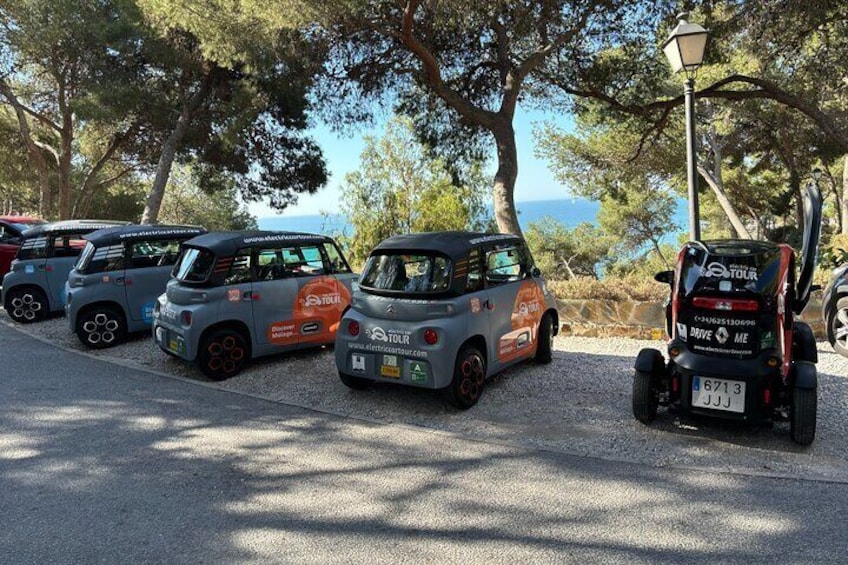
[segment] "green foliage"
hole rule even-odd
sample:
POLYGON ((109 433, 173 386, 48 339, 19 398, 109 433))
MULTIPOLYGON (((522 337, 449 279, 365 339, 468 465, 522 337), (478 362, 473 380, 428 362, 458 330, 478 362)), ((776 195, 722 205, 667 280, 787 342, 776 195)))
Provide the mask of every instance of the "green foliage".
POLYGON ((159 223, 199 225, 213 231, 257 229, 256 218, 252 216, 240 202, 237 188, 231 181, 228 186, 203 187, 199 183, 199 179, 190 165, 183 165, 175 168, 171 178, 171 185, 163 201, 159 219, 159 223))
POLYGON ((531 223, 524 235, 533 255, 535 262, 545 277, 552 279, 564 280, 582 277, 597 277, 597 267, 610 251, 611 239, 598 228, 588 223, 582 223, 571 230, 551 217, 544 217, 539 222, 531 223))
POLYGON ((427 158, 425 148, 415 140, 409 119, 395 118, 388 123, 382 138, 367 137, 359 169, 347 175, 342 189, 344 210, 354 231, 354 238, 348 240, 350 259, 355 264, 360 264, 375 245, 387 237, 404 233, 462 229, 480 230, 486 226, 484 199, 485 189, 478 174, 477 182, 458 186, 453 183, 442 160, 427 158))

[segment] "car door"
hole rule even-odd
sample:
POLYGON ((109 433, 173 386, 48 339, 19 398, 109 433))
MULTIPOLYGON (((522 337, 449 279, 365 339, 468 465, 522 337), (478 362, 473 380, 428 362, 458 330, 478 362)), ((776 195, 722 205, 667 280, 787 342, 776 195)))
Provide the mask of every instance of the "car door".
POLYGON ((165 291, 166 284, 169 279, 179 248, 179 241, 152 238, 128 242, 128 259, 122 282, 125 290, 126 302, 126 309, 131 320, 137 323, 148 325, 152 324, 153 318, 153 309, 157 297, 165 291))
POLYGON ((58 310, 63 307, 66 299, 65 286, 69 275, 86 243, 83 236, 92 230, 87 230, 83 232, 63 233, 52 238, 51 246, 48 250, 48 257, 44 265, 45 280, 50 300, 51 310, 58 310))
POLYGON ((495 351, 490 351, 490 358, 500 369, 535 353, 539 322, 544 311, 544 297, 538 283, 530 274, 529 254, 522 244, 509 243, 492 248, 486 255, 486 272, 485 276, 487 293, 491 343, 495 351))
POLYGON ((285 258, 290 265, 298 285, 298 293, 295 305, 295 316, 300 344, 319 343, 327 343, 333 340, 343 311, 350 304, 350 289, 338 277, 344 275, 335 271, 344 269, 340 264, 332 262, 323 247, 318 243, 301 245, 287 251, 285 258))
POLYGON ((10 269, 12 260, 14 259, 21 244, 20 232, 15 228, 4 223, 0 223, 0 286, 2 283, 2 278, 10 269))
POLYGON ((294 317, 294 306, 298 291, 298 285, 291 270, 286 266, 284 259, 284 248, 278 247, 256 249, 254 256, 254 275, 251 294, 254 330, 258 342, 269 347, 289 347, 297 344, 298 334, 294 317))

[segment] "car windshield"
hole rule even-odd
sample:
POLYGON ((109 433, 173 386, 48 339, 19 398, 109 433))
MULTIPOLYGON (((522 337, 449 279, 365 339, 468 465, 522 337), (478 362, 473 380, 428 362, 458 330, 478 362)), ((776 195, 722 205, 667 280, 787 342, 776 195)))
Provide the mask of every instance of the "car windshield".
POLYGON ((182 282, 193 283, 200 283, 204 282, 208 279, 215 261, 215 255, 209 251, 195 248, 187 248, 183 253, 180 259, 175 266, 174 277, 182 282))
POLYGON ((94 254, 95 250, 95 246, 91 242, 87 242, 76 263, 74 269, 81 273, 84 272, 94 254))
POLYGON ((415 294, 429 294, 445 292, 450 288, 451 263, 449 259, 441 255, 429 254, 379 254, 369 257, 362 274, 359 286, 366 290, 382 291, 394 293, 415 294))

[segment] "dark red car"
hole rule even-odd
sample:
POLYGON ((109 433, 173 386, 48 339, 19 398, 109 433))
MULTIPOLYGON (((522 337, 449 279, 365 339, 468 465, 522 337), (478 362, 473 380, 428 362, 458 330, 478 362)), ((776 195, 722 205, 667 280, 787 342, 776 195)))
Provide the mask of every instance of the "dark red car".
POLYGON ((11 262, 15 257, 21 244, 21 235, 23 231, 37 225, 47 223, 41 219, 25 216, 0 216, 0 280, 10 269, 11 262))

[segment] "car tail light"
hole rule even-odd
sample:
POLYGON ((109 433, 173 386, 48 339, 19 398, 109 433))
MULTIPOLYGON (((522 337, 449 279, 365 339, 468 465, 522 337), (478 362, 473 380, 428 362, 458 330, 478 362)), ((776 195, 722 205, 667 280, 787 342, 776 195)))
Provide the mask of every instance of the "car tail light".
POLYGON ((425 342, 429 345, 435 345, 438 341, 438 334, 435 330, 431 329, 426 329, 423 334, 425 342))
POLYGON ((751 312, 759 310, 759 304, 756 300, 746 299, 718 298, 700 297, 695 297, 692 302, 693 306, 706 309, 726 311, 740 311, 751 312))
POLYGON ((771 368, 775 368, 779 366, 781 363, 781 359, 775 356, 772 356, 767 359, 767 366, 771 368))
POLYGON ((182 320, 182 324, 186 326, 190 326, 192 322, 192 318, 193 316, 191 311, 183 311, 181 315, 182 320))
POLYGON ((348 324, 348 333, 353 336, 358 336, 360 332, 360 326, 358 322, 353 320, 351 320, 348 324))
POLYGON ((764 391, 764 398, 763 398, 765 406, 769 406, 771 403, 771 392, 769 388, 765 388, 764 391))
POLYGON ((677 357, 680 353, 680 348, 676 346, 674 346, 669 349, 669 353, 671 357, 677 357))

